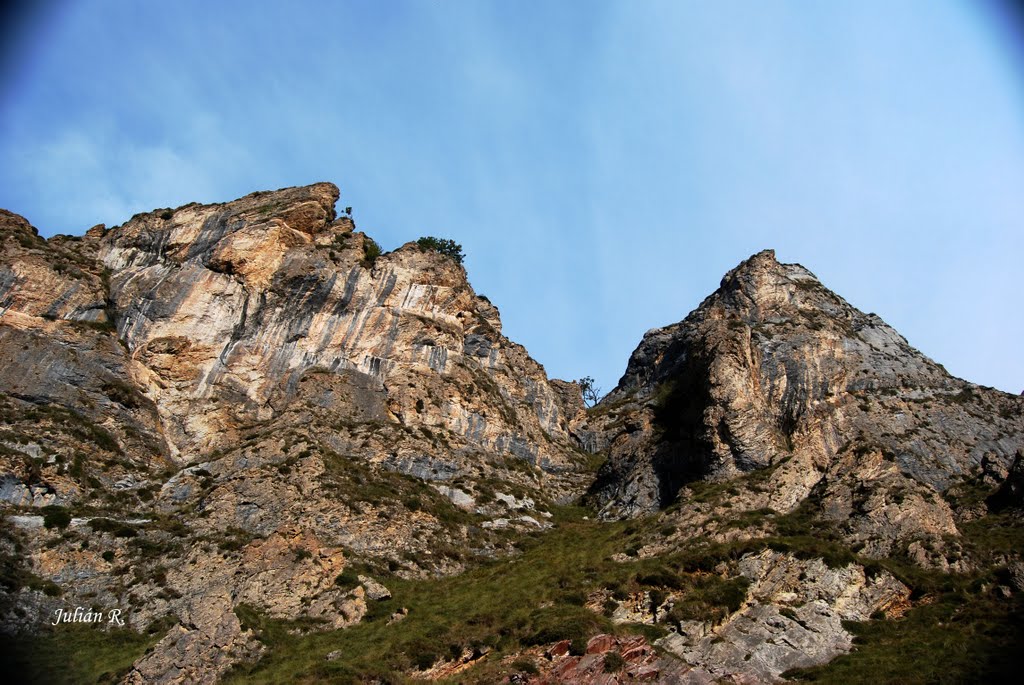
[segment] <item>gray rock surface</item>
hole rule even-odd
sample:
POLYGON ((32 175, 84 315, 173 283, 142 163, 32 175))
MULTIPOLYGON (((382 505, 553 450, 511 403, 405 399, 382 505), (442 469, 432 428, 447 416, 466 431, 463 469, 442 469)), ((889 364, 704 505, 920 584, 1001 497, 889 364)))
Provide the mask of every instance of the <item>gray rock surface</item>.
POLYGON ((871 578, 857 564, 832 569, 820 560, 800 560, 788 555, 767 550, 757 555, 746 557, 739 562, 739 572, 751 581, 745 606, 718 625, 696 621, 683 621, 680 630, 655 643, 681 659, 710 673, 715 680, 741 679, 752 682, 773 682, 787 669, 821 664, 850 649, 853 637, 841 626, 844 620, 863 621, 876 611, 886 611, 907 604, 911 591, 885 571, 871 578))

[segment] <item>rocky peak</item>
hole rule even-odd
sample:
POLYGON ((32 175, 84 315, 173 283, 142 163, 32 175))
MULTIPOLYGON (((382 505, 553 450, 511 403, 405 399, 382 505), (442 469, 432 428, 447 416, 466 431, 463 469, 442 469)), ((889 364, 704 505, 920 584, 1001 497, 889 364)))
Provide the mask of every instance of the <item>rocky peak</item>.
POLYGON ((721 293, 732 293, 734 297, 747 297, 751 303, 767 306, 772 302, 781 302, 790 299, 791 289, 786 286, 791 286, 797 281, 809 278, 816 280, 811 273, 798 264, 783 264, 777 261, 774 250, 767 249, 755 254, 742 262, 724 276, 720 284, 721 293))
MULTIPOLYGON (((624 375, 607 400, 614 402, 631 393, 651 389, 682 360, 691 357, 678 348, 687 331, 699 327, 706 333, 714 333, 714 345, 738 345, 739 348, 708 350, 714 352, 743 353, 744 349, 751 351, 764 350, 775 358, 819 342, 837 350, 861 367, 856 372, 866 377, 854 380, 855 384, 875 388, 901 382, 913 374, 922 382, 940 382, 948 376, 942 368, 910 346, 904 338, 876 315, 861 312, 821 284, 814 274, 800 264, 786 264, 776 261, 774 250, 765 250, 748 258, 726 274, 719 288, 682 322, 647 332, 631 357, 624 375)), ((823 349, 822 354, 833 355, 833 350, 823 349)))
POLYGON ((106 316, 101 270, 95 262, 97 243, 92 236, 84 238, 60 235, 47 240, 40 237, 37 230, 23 217, 5 210, 0 210, 0 313, 7 314, 12 321, 23 314, 53 320, 104 321, 106 316))
POLYGON ((33 227, 24 217, 4 209, 0 209, 0 225, 6 233, 19 233, 32 238, 38 237, 38 230, 33 227))
MULTIPOLYGON (((151 265, 158 262, 181 264, 198 257, 207 268, 232 271, 236 267, 243 267, 251 261, 262 262, 292 247, 308 243, 335 220, 336 214, 334 206, 340 195, 338 188, 329 182, 268 192, 256 192, 231 202, 206 205, 193 203, 174 209, 161 209, 137 215, 123 225, 106 233, 102 258, 107 266, 113 270, 151 265)), ((352 229, 350 219, 339 224, 341 231, 352 229)))
POLYGON ((674 502, 685 482, 701 479, 721 480, 775 465, 786 483, 774 489, 769 506, 789 511, 812 492, 866 467, 859 455, 872 451, 884 456, 885 469, 900 487, 938 491, 976 472, 986 460, 1007 469, 1024 438, 1019 398, 957 380, 908 344, 906 340, 874 314, 862 313, 823 286, 804 266, 779 263, 770 250, 753 256, 728 273, 719 288, 682 322, 646 333, 617 388, 592 412, 591 427, 600 426, 611 455, 593 491, 607 515, 636 515, 674 502))

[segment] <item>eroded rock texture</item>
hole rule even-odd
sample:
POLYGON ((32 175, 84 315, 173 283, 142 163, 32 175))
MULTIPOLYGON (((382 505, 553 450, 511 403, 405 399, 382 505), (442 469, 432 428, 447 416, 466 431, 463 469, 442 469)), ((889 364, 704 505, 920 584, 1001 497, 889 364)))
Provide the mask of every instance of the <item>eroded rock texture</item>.
POLYGON ((807 561, 771 551, 744 558, 739 564, 739 573, 751 583, 744 606, 717 625, 707 621, 682 621, 680 630, 659 641, 660 646, 707 673, 712 682, 728 679, 748 679, 760 682, 773 682, 786 670, 824 663, 852 647, 852 636, 842 627, 842 620, 865 621, 875 612, 884 612, 907 605, 910 590, 886 572, 871 576, 860 566, 854 564, 832 569, 820 560, 807 561))

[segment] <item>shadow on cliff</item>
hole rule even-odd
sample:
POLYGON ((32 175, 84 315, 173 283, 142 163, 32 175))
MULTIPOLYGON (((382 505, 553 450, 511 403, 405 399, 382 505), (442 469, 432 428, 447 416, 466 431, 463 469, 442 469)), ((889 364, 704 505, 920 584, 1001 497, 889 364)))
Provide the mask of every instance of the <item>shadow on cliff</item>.
POLYGON ((705 412, 712 404, 709 381, 709 362, 702 355, 684 355, 679 367, 657 387, 653 400, 653 422, 659 434, 658 445, 652 461, 659 484, 659 503, 662 508, 668 506, 676 500, 680 487, 707 475, 713 454, 705 423, 705 412))

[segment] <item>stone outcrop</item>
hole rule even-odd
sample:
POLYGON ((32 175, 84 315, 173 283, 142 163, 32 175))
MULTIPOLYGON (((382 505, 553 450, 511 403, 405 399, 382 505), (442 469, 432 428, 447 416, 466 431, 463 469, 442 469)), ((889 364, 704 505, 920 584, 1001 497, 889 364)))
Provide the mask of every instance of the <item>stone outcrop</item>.
POLYGON ((786 670, 825 663, 852 647, 852 636, 843 628, 842 621, 866 621, 874 612, 894 613, 909 605, 910 590, 885 571, 870 577, 860 565, 830 568, 821 560, 804 561, 784 554, 767 550, 759 554, 746 557, 738 563, 739 573, 751 582, 744 606, 718 625, 705 621, 682 621, 678 630, 656 644, 709 674, 712 682, 739 680, 773 682, 786 670))
POLYGON ((544 656, 545 660, 540 662, 544 667, 543 672, 536 677, 520 680, 531 685, 556 685, 573 683, 589 685, 617 685, 621 683, 654 682, 697 684, 709 685, 714 682, 704 669, 690 666, 676 659, 661 656, 643 637, 637 636, 624 637, 602 634, 590 638, 582 655, 571 655, 569 641, 563 641, 552 646, 544 656))
MULTIPOLYGON (((720 620, 685 620, 674 622, 668 635, 651 645, 642 637, 599 635, 590 639, 583 654, 572 656, 568 640, 547 649, 540 676, 523 681, 536 684, 577 683, 596 685, 636 682, 684 683, 692 685, 726 682, 768 683, 777 681, 786 670, 825 663, 852 648, 852 637, 843 626, 842 621, 864 621, 877 612, 896 617, 909 606, 910 590, 886 572, 871 574, 855 563, 833 569, 820 560, 804 560, 768 550, 739 560, 735 572, 749 582, 746 599, 737 610, 720 620)), ((650 599, 646 594, 635 609, 615 612, 617 623, 654 623, 650 599)), ((668 592, 657 611, 672 624, 672 608, 681 596, 668 592)))
POLYGON ((401 425, 421 425, 458 436, 483 449, 510 454, 545 468, 565 466, 566 424, 561 396, 551 388, 541 367, 502 335, 497 308, 473 293, 463 268, 451 258, 424 251, 413 242, 369 262, 367 255, 368 238, 346 217, 334 220, 338 189, 328 183, 253 195, 225 205, 193 206, 139 216, 104 236, 98 258, 111 271, 110 290, 119 336, 127 344, 135 378, 159 407, 170 450, 182 463, 237 440, 239 427, 272 419, 291 401, 303 375, 312 370, 349 371, 363 374, 384 398, 385 418, 401 425))

